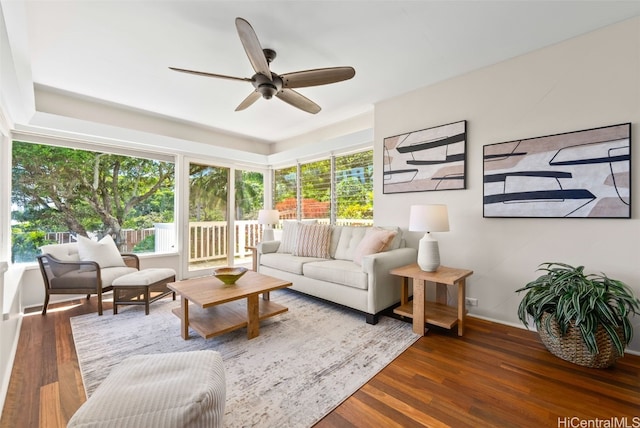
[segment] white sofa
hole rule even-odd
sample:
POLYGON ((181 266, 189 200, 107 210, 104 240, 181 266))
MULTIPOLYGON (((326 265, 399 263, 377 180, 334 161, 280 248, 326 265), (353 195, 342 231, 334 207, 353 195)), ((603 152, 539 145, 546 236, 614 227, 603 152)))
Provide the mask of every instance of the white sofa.
POLYGON ((391 269, 417 262, 417 249, 405 247, 401 229, 395 227, 387 228, 317 225, 316 229, 329 228, 328 250, 326 254, 314 254, 308 241, 323 241, 302 230, 313 228, 303 223, 285 222, 281 241, 267 241, 259 243, 257 250, 257 272, 292 282, 292 289, 363 312, 366 316, 366 323, 377 324, 379 313, 400 301, 401 277, 388 274, 391 269), (386 244, 375 236, 385 236, 381 230, 387 231, 388 240, 386 244))

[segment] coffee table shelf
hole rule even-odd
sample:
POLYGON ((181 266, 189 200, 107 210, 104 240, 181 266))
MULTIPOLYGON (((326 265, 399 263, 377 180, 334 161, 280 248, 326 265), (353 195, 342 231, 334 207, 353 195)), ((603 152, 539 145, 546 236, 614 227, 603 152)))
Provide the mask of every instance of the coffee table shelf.
MULTIPOLYGON (((206 308, 202 308, 193 304, 189 304, 189 327, 206 339, 233 331, 248 326, 247 315, 247 304, 246 300, 238 300, 206 308)), ((288 311, 288 308, 271 301, 263 300, 259 300, 259 321, 288 311)), ((182 308, 176 308, 171 311, 180 318, 182 318, 182 308)))

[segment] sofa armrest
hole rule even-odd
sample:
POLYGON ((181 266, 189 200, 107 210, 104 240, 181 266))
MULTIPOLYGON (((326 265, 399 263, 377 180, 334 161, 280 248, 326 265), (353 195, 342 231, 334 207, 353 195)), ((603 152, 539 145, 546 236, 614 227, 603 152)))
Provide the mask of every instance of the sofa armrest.
POLYGON ((257 250, 258 254, 260 254, 275 253, 279 247, 280 243, 280 241, 262 241, 257 244, 257 250))
POLYGON ((132 267, 138 269, 136 270, 140 270, 140 263, 139 258, 136 254, 132 253, 121 253, 121 256, 123 260, 128 267, 132 267))
POLYGON ((414 248, 407 247, 374 254, 363 257, 362 262, 362 271, 368 274, 368 285, 369 289, 368 298, 368 304, 369 312, 373 314, 377 313, 400 301, 400 292, 401 278, 388 272, 392 269, 414 263, 417 261, 417 250, 414 248))

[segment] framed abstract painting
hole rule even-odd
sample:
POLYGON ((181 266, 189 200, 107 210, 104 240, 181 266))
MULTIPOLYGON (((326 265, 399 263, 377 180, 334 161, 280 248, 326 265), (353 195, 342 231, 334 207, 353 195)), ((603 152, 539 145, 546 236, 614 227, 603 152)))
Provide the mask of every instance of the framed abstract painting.
POLYGON ((483 217, 574 218, 631 218, 631 123, 615 125, 488 145, 483 147, 483 217))
POLYGON ((462 189, 466 189, 466 120, 385 138, 383 145, 383 194, 462 189))

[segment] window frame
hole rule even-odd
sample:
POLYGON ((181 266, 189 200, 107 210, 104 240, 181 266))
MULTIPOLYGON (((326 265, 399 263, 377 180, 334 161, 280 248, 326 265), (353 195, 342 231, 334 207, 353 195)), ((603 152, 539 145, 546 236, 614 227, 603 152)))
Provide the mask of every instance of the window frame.
MULTIPOLYGON (((4 207, 0 206, 2 210, 2 228, 5 232, 8 239, 4 239, 2 259, 10 261, 12 257, 12 241, 13 235, 11 227, 12 219, 11 210, 12 206, 11 197, 13 186, 12 180, 13 160, 13 144, 15 140, 23 143, 43 145, 69 149, 89 151, 99 153, 167 162, 174 164, 174 202, 173 207, 175 244, 172 252, 152 252, 136 253, 141 258, 172 255, 177 254, 179 245, 178 211, 178 166, 179 156, 165 153, 157 153, 149 151, 143 151, 97 144, 89 142, 72 140, 40 135, 36 136, 14 132, 8 140, 8 144, 2 144, 2 152, 0 152, 0 161, 2 165, 7 165, 6 172, 2 178, 3 186, 2 191, 6 191, 9 196, 8 201, 2 201, 8 206, 4 207)), ((15 263, 15 265, 27 267, 36 266, 37 260, 15 263)))
MULTIPOLYGON (((301 166, 320 161, 330 160, 330 215, 329 220, 330 224, 334 225, 338 223, 337 212, 337 183, 336 178, 337 170, 336 159, 345 156, 353 155, 358 153, 371 152, 371 164, 367 167, 373 170, 374 158, 374 147, 368 146, 354 150, 350 150, 338 153, 330 152, 327 157, 318 156, 305 160, 296 160, 295 163, 285 163, 272 168, 270 176, 274 184, 273 192, 272 205, 275 207, 277 203, 276 199, 275 182, 276 171, 292 168, 296 168, 297 172, 296 180, 297 186, 297 191, 296 202, 297 210, 296 221, 302 221, 302 205, 301 166)), ((363 219, 367 223, 373 224, 373 211, 370 219, 363 219)))

